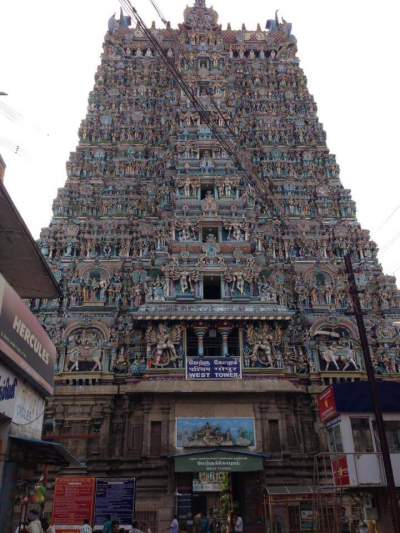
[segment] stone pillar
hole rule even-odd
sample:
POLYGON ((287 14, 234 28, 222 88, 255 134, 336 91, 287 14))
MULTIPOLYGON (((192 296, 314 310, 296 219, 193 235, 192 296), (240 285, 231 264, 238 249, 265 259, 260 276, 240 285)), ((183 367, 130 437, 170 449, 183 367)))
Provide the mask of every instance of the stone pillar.
POLYGON ((205 327, 195 327, 193 328, 197 337, 198 343, 198 357, 203 357, 204 355, 204 338, 209 328, 205 327))
POLYGON ((223 344, 223 348, 222 352, 224 357, 228 357, 229 356, 229 352, 228 341, 229 335, 232 330, 232 327, 229 326, 217 328, 222 337, 223 344))
POLYGON ((262 450, 265 452, 269 451, 269 441, 268 436, 267 419, 269 411, 269 408, 267 404, 261 403, 263 404, 260 404, 258 409, 260 418, 261 429, 262 441, 262 450))
POLYGON ((241 361, 242 369, 244 369, 246 365, 245 366, 244 351, 244 330, 243 326, 240 326, 239 329, 239 353, 241 361))
POLYGON ((150 415, 152 404, 151 406, 151 402, 147 401, 143 403, 143 450, 142 455, 147 458, 150 454, 150 449, 151 427, 150 415))
POLYGON ((167 453, 170 451, 170 447, 169 443, 170 439, 170 430, 169 425, 171 408, 170 404, 165 404, 167 405, 162 405, 160 409, 162 417, 162 438, 161 447, 163 453, 167 453))

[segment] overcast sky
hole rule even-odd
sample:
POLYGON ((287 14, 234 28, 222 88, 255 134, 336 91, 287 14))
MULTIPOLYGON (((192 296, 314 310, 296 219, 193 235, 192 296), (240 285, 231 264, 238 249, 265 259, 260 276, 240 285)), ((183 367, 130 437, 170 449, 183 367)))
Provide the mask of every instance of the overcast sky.
MULTIPOLYGON (((230 21, 233 28, 240 28, 243 22, 249 30, 273 17, 277 7, 285 19, 293 23, 293 32, 298 40, 299 56, 309 82, 309 88, 318 103, 319 117, 327 132, 329 148, 337 157, 344 186, 351 189, 358 208, 358 216, 362 226, 370 230, 380 249, 380 258, 386 273, 400 275, 400 149, 399 145, 400 111, 399 97, 400 93, 398 25, 400 20, 400 2, 396 0, 245 0, 213 0, 212 5, 219 13, 223 27, 230 21)), ((92 88, 109 17, 120 8, 116 0, 0 0, 0 90, 9 93, 9 97, 0 97, 0 151, 7 164, 6 185, 34 236, 38 237, 41 228, 49 224, 53 199, 66 180, 65 163, 78 142, 77 131, 86 111, 88 95, 92 88)), ((187 0, 158 0, 159 8, 175 27, 181 20, 187 0)), ((149 24, 154 19, 161 25, 149 0, 133 0, 134 5, 149 24)))

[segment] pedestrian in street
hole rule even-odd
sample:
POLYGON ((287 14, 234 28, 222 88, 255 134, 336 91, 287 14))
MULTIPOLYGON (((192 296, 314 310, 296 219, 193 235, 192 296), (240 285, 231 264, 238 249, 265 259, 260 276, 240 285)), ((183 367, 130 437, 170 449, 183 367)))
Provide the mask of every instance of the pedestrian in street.
POLYGON ((112 530, 111 528, 112 533, 119 533, 120 527, 120 525, 119 521, 115 520, 113 520, 112 523, 112 530))
POLYGON ((234 523, 233 521, 234 529, 234 533, 243 533, 244 528, 243 521, 242 517, 238 514, 237 513, 234 517, 234 523))
POLYGON ((177 515, 174 515, 170 525, 170 533, 179 533, 179 524, 178 520, 177 515))
POLYGON ((361 521, 359 527, 359 533, 368 533, 369 531, 368 525, 367 525, 366 521, 361 521))
POLYGON ((133 521, 131 528, 129 532, 130 533, 143 533, 139 526, 138 522, 136 521, 137 520, 133 521))
POLYGON ((231 512, 228 515, 227 520, 227 524, 226 529, 227 533, 234 533, 235 517, 236 517, 235 513, 231 512))
POLYGON ((106 520, 103 525, 103 529, 102 533, 112 533, 112 522, 111 517, 110 515, 106 515, 106 520))
POLYGON ((81 528, 80 533, 93 533, 92 526, 91 528, 90 523, 88 519, 85 519, 82 527, 81 528))
POLYGON ((41 522, 39 518, 39 512, 35 510, 31 510, 28 514, 28 525, 25 530, 29 533, 44 533, 43 530, 41 522))
POLYGON ((52 525, 50 525, 49 521, 47 518, 43 518, 45 519, 42 519, 42 526, 44 533, 56 533, 55 527, 52 525))
POLYGON ((349 518, 345 517, 342 519, 341 532, 342 533, 349 533, 351 532, 350 528, 350 524, 348 519, 349 518))
POLYGON ((200 533, 209 533, 209 520, 207 516, 207 515, 202 513, 202 516, 200 526, 200 533))
POLYGON ((200 533, 201 523, 202 515, 201 511, 194 516, 194 520, 193 533, 200 533))

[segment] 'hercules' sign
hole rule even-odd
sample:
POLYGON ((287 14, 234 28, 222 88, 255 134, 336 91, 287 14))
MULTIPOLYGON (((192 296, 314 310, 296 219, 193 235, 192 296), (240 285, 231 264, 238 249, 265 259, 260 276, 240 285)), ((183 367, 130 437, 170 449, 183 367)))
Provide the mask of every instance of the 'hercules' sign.
POLYGON ((35 387, 40 389, 43 394, 48 395, 53 394, 54 372, 54 365, 56 358, 56 350, 45 331, 38 321, 18 295, 0 274, 0 358, 17 373, 22 373, 27 380, 35 387))

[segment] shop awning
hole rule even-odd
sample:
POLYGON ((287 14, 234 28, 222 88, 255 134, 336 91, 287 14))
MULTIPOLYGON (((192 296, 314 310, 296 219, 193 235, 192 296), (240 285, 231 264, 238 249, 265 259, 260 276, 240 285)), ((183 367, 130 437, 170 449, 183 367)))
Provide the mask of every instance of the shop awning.
POLYGON ((29 464, 41 464, 65 466, 71 465, 74 466, 82 466, 80 462, 62 445, 58 443, 19 437, 10 436, 10 459, 18 463, 29 464))
POLYGON ((175 472, 247 472, 262 471, 264 468, 264 460, 270 457, 269 455, 239 450, 234 450, 223 448, 213 448, 208 450, 177 454, 169 457, 174 459, 175 465, 175 472))
POLYGON ((50 269, 41 254, 38 247, 1 181, 0 182, 0 271, 22 298, 32 298, 36 297, 51 298, 57 298, 60 294, 60 289, 50 269))

